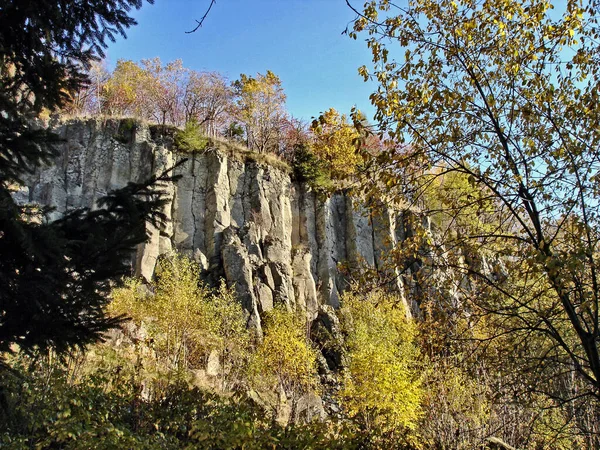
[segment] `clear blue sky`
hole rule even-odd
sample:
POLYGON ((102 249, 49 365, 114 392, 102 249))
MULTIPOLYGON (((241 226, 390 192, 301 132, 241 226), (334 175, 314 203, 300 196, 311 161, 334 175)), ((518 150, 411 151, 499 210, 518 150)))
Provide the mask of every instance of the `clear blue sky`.
MULTIPOLYGON (((344 0, 217 0, 202 28, 192 34, 183 33, 196 25, 195 19, 200 19, 209 5, 210 0, 156 0, 154 5, 145 4, 140 10, 133 13, 139 24, 129 30, 127 39, 119 39, 108 47, 107 55, 110 68, 120 59, 138 60, 158 56, 164 62, 182 58, 184 65, 192 69, 217 71, 234 81, 242 73, 250 74, 263 73, 270 69, 281 78, 287 97, 287 110, 295 116, 307 119, 331 107, 347 114, 355 104, 371 118, 373 111, 368 98, 375 85, 366 83, 357 75, 357 67, 370 61, 370 54, 363 40, 355 41, 341 34, 355 14, 347 7, 344 0)), ((361 5, 363 0, 355 0, 355 4, 361 5)))

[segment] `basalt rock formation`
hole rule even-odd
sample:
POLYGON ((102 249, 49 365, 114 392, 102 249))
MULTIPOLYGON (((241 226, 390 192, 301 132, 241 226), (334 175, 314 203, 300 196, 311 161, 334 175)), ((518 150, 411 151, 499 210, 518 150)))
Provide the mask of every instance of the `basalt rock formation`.
POLYGON ((152 278, 158 256, 176 249, 194 257, 211 278, 224 277, 235 289, 248 314, 249 322, 260 329, 260 314, 281 303, 305 310, 310 319, 316 318, 322 305, 338 306, 341 292, 347 287, 347 281, 338 267, 339 263, 364 264, 376 268, 384 266, 386 256, 394 245, 405 238, 400 212, 368 210, 362 202, 345 193, 336 194, 327 199, 320 198, 304 184, 294 181, 282 164, 275 166, 247 153, 236 153, 226 142, 211 146, 201 153, 181 154, 173 150, 173 140, 168 131, 124 119, 69 120, 56 125, 56 131, 63 139, 59 158, 27 179, 16 195, 20 201, 52 205, 55 209, 52 215, 58 217, 70 209, 80 207, 94 207, 97 200, 106 193, 131 181, 138 182, 173 166, 184 157, 188 160, 176 168, 175 174, 182 177, 165 187, 170 200, 164 212, 170 220, 162 231, 151 229, 151 240, 140 247, 132 263, 133 271, 147 279, 152 278))

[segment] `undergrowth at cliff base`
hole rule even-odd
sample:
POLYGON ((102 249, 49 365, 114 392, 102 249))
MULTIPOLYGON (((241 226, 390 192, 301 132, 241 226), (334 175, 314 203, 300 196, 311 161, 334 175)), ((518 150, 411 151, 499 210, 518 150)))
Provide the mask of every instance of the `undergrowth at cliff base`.
POLYGON ((491 435, 523 443, 523 448, 554 448, 564 450, 583 448, 566 411, 536 396, 516 405, 509 392, 498 390, 499 380, 484 359, 477 361, 461 355, 469 346, 457 346, 440 333, 443 328, 429 319, 417 322, 410 318, 399 296, 368 284, 354 285, 342 296, 338 332, 312 339, 305 312, 278 306, 263 315, 262 338, 246 327, 247 316, 233 292, 224 283, 214 289, 199 282, 199 265, 185 256, 174 254, 159 261, 155 280, 148 286, 133 278, 113 290, 109 313, 113 315, 128 314, 129 321, 106 336, 107 342, 90 346, 86 352, 57 357, 53 352, 26 354, 18 352, 7 358, 8 367, 0 371, 0 447, 11 449, 167 448, 248 449, 463 449, 484 448, 491 435), (340 352, 339 367, 330 370, 320 350, 340 352), (315 408, 325 400, 332 415, 305 408, 309 401, 315 408), (452 346, 453 354, 438 349, 452 346))

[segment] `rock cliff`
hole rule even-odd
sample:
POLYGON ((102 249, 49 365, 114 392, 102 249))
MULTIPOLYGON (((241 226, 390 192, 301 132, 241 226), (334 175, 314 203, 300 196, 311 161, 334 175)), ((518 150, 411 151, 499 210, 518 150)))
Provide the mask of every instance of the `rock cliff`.
POLYGON ((338 306, 341 293, 348 283, 338 268, 338 263, 363 264, 382 268, 387 253, 404 235, 399 214, 386 210, 374 213, 350 195, 340 193, 324 200, 319 198, 306 185, 293 181, 288 170, 261 162, 260 158, 233 150, 224 142, 200 154, 179 154, 173 150, 172 139, 158 127, 151 127, 128 120, 68 120, 56 126, 56 130, 65 141, 61 145, 59 158, 27 179, 20 191, 15 194, 23 202, 33 202, 55 207, 53 214, 57 218, 71 208, 94 207, 96 200, 111 190, 123 186, 130 181, 141 181, 170 167, 183 158, 188 159, 174 171, 181 178, 165 187, 170 199, 165 211, 170 220, 164 230, 151 229, 151 240, 140 247, 132 264, 136 273, 148 279, 152 277, 158 256, 175 249, 194 257, 211 277, 223 276, 235 289, 248 314, 248 321, 260 329, 260 313, 280 303, 303 309, 310 318, 316 318, 320 305, 338 306))

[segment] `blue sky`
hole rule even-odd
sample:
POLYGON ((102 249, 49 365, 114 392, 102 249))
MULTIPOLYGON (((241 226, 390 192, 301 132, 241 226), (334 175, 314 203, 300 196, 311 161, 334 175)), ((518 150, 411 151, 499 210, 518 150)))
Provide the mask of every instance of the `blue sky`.
POLYGON ((234 81, 242 73, 250 74, 263 73, 270 69, 281 78, 287 97, 287 108, 294 116, 309 120, 331 106, 347 114, 355 104, 371 118, 373 111, 368 98, 375 85, 366 83, 357 75, 357 67, 370 61, 370 54, 364 42, 353 40, 341 34, 354 17, 354 13, 347 7, 344 0, 217 0, 202 28, 192 34, 183 33, 195 27, 195 19, 201 18, 209 4, 210 0, 156 0, 154 5, 145 4, 140 10, 133 13, 139 24, 129 30, 127 39, 119 39, 107 49, 107 57, 111 68, 118 59, 138 60, 158 56, 164 62, 182 58, 185 66, 192 69, 218 71, 234 81))

